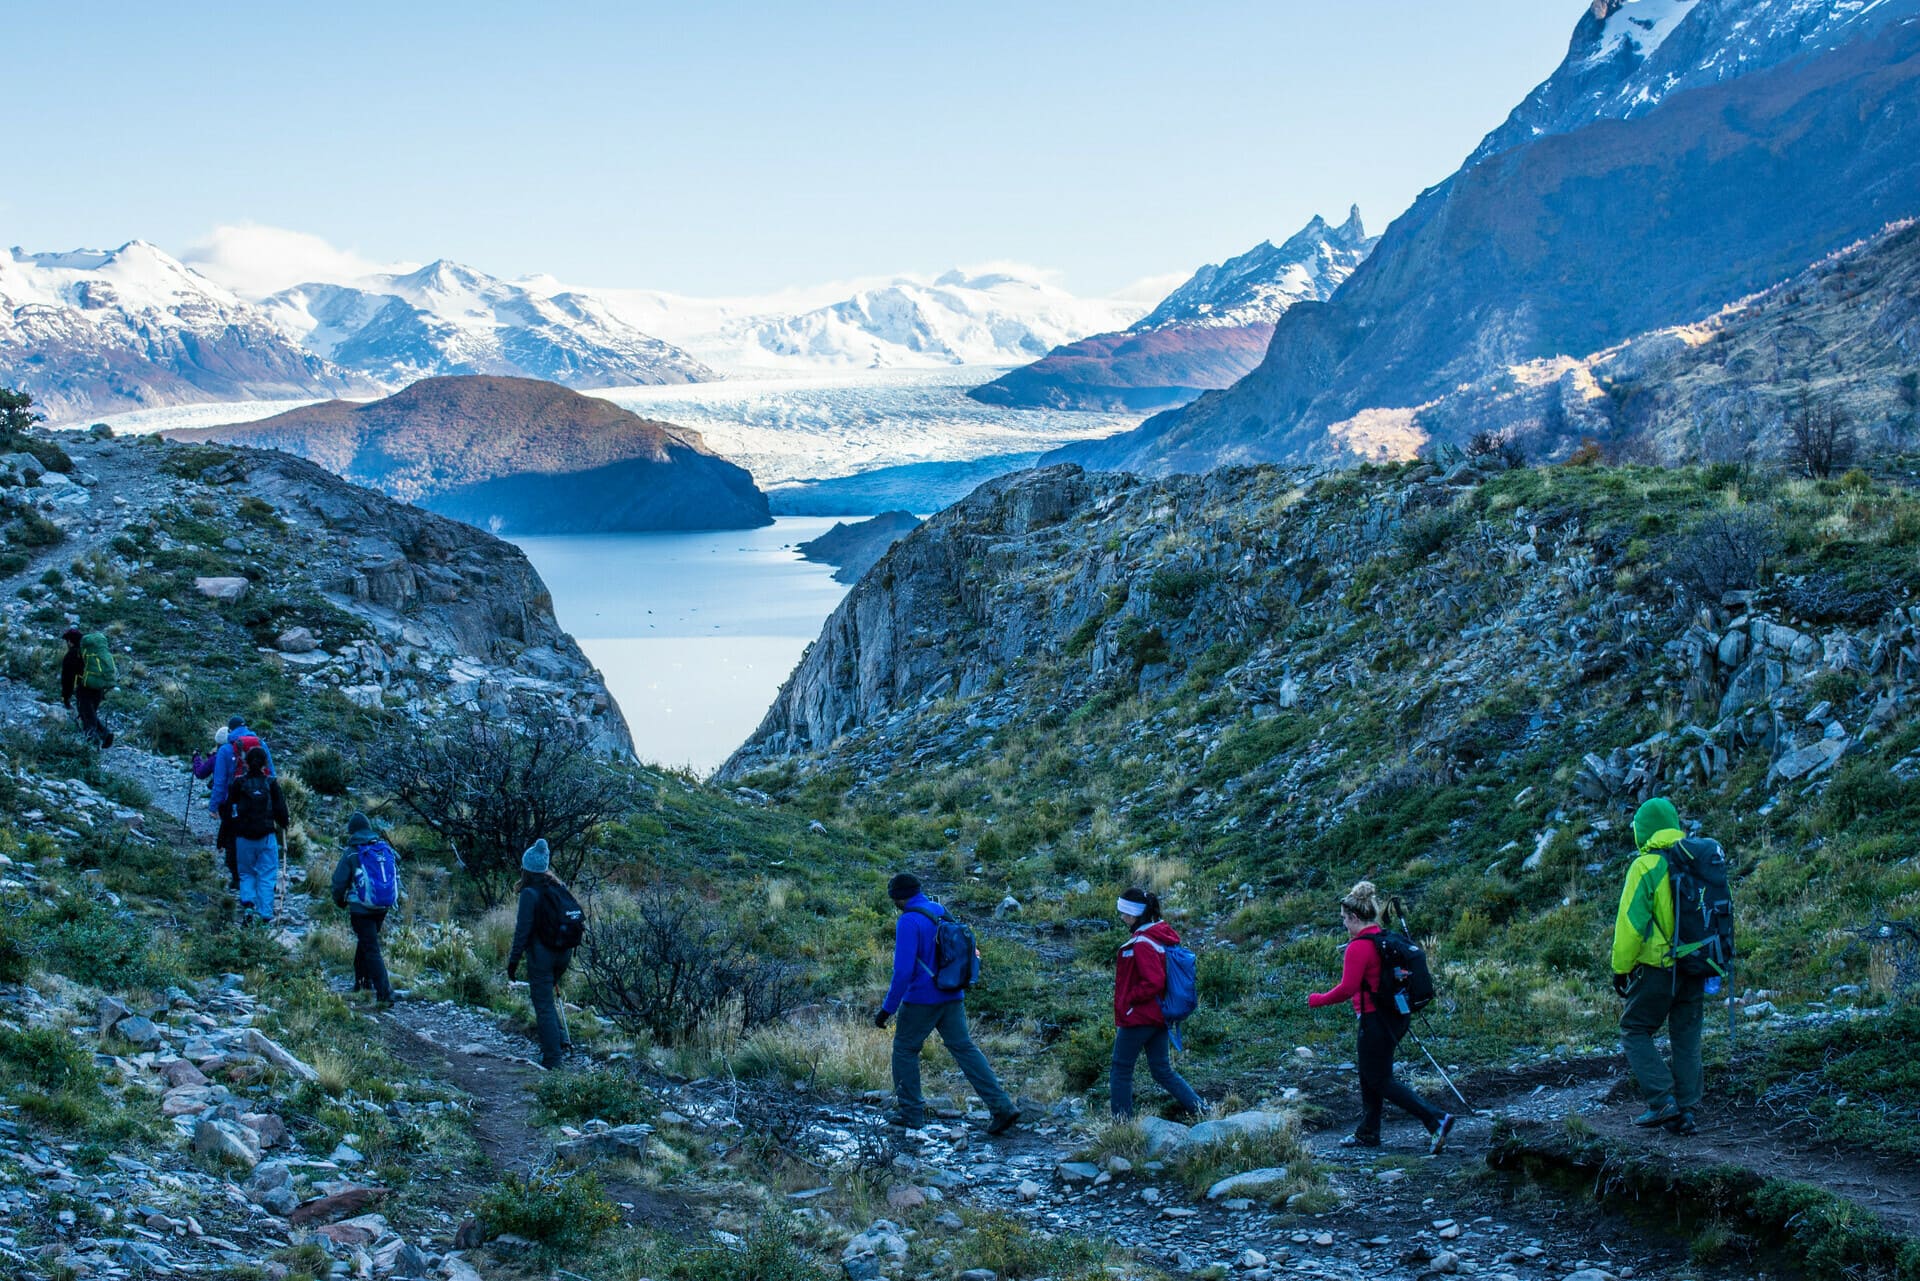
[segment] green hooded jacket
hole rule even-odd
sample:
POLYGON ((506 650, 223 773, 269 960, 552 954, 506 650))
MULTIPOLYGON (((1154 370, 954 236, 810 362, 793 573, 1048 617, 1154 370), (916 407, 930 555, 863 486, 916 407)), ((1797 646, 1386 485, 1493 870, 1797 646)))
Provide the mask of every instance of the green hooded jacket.
POLYGON ((1667 859, 1662 851, 1685 839, 1677 809, 1665 798, 1654 798, 1641 806, 1632 821, 1637 854, 1627 873, 1617 913, 1610 964, 1614 974, 1630 974, 1637 964, 1663 968, 1672 966, 1671 945, 1675 930, 1675 911, 1667 859))

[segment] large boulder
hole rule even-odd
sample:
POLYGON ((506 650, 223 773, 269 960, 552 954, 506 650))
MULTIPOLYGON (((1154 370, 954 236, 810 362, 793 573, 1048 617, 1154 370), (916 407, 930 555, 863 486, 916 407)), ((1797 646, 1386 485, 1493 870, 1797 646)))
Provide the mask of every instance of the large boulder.
POLYGON ((195 591, 213 600, 224 603, 233 603, 244 599, 250 586, 249 580, 243 577, 223 576, 205 576, 194 578, 195 591))
POLYGON ((1210 1187, 1206 1195, 1210 1201, 1238 1195, 1243 1195, 1268 1187, 1283 1183, 1290 1177, 1290 1170, 1286 1167, 1267 1167, 1224 1178, 1210 1187))
POLYGON ((1198 1145, 1211 1144, 1286 1130, 1293 1122, 1289 1114, 1274 1112, 1250 1111, 1195 1125, 1188 1134, 1189 1142, 1198 1145))
POLYGON ((192 1141, 193 1151, 242 1165, 251 1170, 259 1164, 261 1157, 261 1147, 258 1136, 238 1122, 203 1116, 197 1121, 192 1141))
POLYGON ((1190 1139, 1190 1127, 1154 1116, 1149 1116, 1139 1120, 1138 1125, 1146 1137, 1146 1156, 1157 1157, 1184 1146, 1190 1139))

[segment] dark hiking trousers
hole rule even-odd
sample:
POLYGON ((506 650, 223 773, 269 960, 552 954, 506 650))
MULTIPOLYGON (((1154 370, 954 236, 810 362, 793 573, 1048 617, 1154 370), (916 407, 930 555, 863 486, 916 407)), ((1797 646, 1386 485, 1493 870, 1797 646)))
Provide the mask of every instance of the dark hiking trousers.
POLYGON ((552 1069, 561 1066, 570 1042, 558 1005, 558 987, 569 966, 572 949, 551 949, 536 939, 529 943, 527 954, 527 978, 542 1054, 542 1066, 552 1069))
POLYGON ((97 743, 104 747, 112 740, 112 734, 100 717, 99 711, 107 692, 86 687, 78 687, 74 692, 76 709, 83 732, 97 743))
POLYGON ((379 933, 386 917, 386 911, 350 911, 349 920, 357 941, 354 959, 355 990, 372 990, 381 1001, 392 1000, 391 985, 380 946, 379 933))
POLYGON ((1392 1069, 1397 1045, 1410 1028, 1410 1019, 1403 1015, 1369 1012, 1359 1016, 1357 1060, 1363 1109, 1362 1120, 1354 1132, 1361 1139, 1379 1140, 1384 1104, 1390 1101, 1419 1121, 1429 1133, 1437 1129, 1444 1112, 1435 1108, 1410 1087, 1397 1080, 1392 1069))
POLYGON ((927 1004, 903 1003, 896 1013, 892 1056, 892 1073, 901 1116, 916 1123, 924 1119, 925 1109, 921 1078, 921 1051, 927 1039, 935 1030, 973 1089, 992 1114, 1002 1117, 1017 1110, 980 1051, 971 1040, 963 1000, 927 1004))
POLYGON ((1660 1107, 1671 1096, 1680 1109, 1693 1109, 1700 1103, 1703 1092, 1702 1040, 1705 999, 1703 978, 1678 978, 1671 969, 1638 964, 1633 971, 1620 1023, 1623 1049, 1643 1097, 1650 1107, 1660 1107), (1672 1053, 1671 1069, 1661 1055, 1653 1038, 1663 1024, 1668 1027, 1672 1053))
POLYGON ((1173 1068, 1170 1058, 1170 1035, 1164 1026, 1118 1027, 1111 1064, 1110 1093, 1112 1115, 1117 1118, 1131 1118, 1134 1112, 1133 1079, 1137 1060, 1144 1049, 1152 1077, 1187 1112, 1198 1115, 1203 1109, 1203 1104, 1191 1087, 1173 1068))

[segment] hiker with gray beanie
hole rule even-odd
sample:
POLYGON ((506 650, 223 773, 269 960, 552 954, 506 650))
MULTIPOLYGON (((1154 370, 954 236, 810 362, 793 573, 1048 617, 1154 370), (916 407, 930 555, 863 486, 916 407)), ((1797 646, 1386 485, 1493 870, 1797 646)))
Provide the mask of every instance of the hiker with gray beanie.
POLYGON ((346 848, 331 877, 331 896, 336 906, 347 910, 356 941, 354 964, 354 992, 371 991, 382 1006, 392 1006, 394 996, 378 938, 387 914, 398 902, 397 852, 375 832, 367 815, 357 812, 350 816, 345 841, 346 848))
POLYGON ((508 981, 516 981, 516 972, 523 955, 527 962, 527 981, 541 1047, 541 1066, 549 1070, 560 1068, 572 1047, 558 1008, 558 987, 584 934, 584 915, 580 906, 551 869, 551 851, 543 837, 526 850, 521 860, 522 874, 514 935, 506 966, 508 981))

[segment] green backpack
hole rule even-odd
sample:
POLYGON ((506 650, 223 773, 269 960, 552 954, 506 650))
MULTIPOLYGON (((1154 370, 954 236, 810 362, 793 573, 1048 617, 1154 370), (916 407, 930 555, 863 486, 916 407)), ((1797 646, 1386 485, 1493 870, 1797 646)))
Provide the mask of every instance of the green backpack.
POLYGON ((102 691, 111 690, 117 682, 117 667, 110 651, 107 639, 102 633, 90 633, 82 639, 81 647, 84 665, 81 683, 85 688, 102 691))

